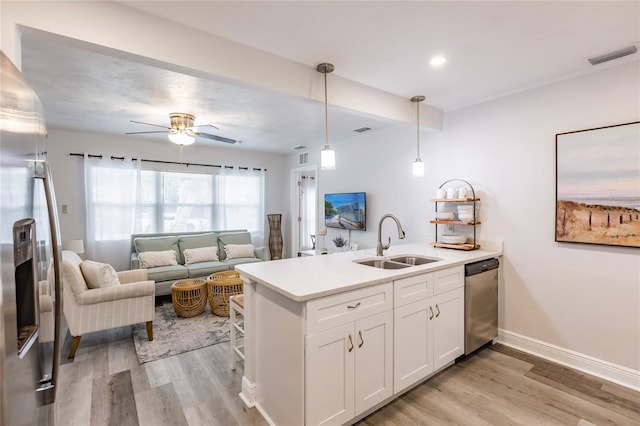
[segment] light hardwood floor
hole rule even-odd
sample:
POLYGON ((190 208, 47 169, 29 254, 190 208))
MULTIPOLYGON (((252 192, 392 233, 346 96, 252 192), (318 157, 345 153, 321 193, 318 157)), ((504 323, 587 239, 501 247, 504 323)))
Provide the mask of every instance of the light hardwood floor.
MULTIPOLYGON (((130 326, 84 336, 74 361, 64 363, 60 368, 61 383, 56 404, 57 426, 200 425, 266 425, 256 408, 246 408, 237 396, 241 388, 242 366, 234 372, 229 369, 229 345, 224 343, 141 365, 137 362, 130 326)), ((582 425, 640 425, 640 393, 543 360, 498 344, 458 363, 360 421, 360 425, 582 425)))

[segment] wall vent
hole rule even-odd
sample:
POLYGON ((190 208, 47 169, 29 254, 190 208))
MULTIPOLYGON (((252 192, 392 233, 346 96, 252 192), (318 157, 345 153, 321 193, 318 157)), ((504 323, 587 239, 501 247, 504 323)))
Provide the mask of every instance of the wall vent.
POLYGON ((626 48, 604 54, 596 57, 588 58, 588 62, 592 65, 596 65, 602 63, 616 59, 636 53, 637 49, 635 45, 633 45, 626 48))
POLYGON ((294 150, 298 150, 307 148, 306 146, 302 145, 298 145, 293 147, 294 150))
POLYGON ((299 165, 303 165, 308 164, 309 159, 308 158, 308 152, 303 153, 299 154, 299 165))
POLYGON ((352 131, 359 133, 363 133, 371 130, 371 128, 367 127, 360 127, 362 128, 355 129, 352 131))

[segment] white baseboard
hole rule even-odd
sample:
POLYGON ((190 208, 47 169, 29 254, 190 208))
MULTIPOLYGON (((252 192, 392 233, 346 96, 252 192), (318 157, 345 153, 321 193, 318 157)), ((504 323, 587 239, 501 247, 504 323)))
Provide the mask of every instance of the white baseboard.
POLYGON ((262 416, 267 423, 272 426, 276 426, 276 424, 268 415, 262 408, 260 405, 256 403, 255 406, 258 411, 262 416))
POLYGON ((514 348, 540 357, 547 360, 572 368, 635 390, 640 392, 640 371, 635 370, 563 348, 525 336, 505 330, 500 329, 498 335, 498 342, 514 348))

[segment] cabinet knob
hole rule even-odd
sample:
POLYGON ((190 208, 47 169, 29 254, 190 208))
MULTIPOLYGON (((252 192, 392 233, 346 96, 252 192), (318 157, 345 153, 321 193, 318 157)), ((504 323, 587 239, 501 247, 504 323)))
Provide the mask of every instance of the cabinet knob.
POLYGON ((363 337, 361 331, 359 331, 358 334, 360 341, 359 345, 358 346, 360 349, 363 346, 364 342, 363 337))
POLYGON ((360 306, 361 304, 361 302, 359 302, 354 305, 347 305, 347 308, 350 309, 354 309, 360 306))
POLYGON ((428 319, 432 320, 434 316, 434 314, 433 310, 431 306, 429 306, 430 316, 430 318, 428 319))
POLYGON ((350 333, 348 337, 349 341, 350 347, 349 346, 348 352, 352 352, 352 351, 354 348, 353 342, 351 334, 350 333))
POLYGON ((440 314, 440 310, 438 304, 436 304, 436 306, 437 312, 435 316, 437 317, 435 318, 438 318, 440 314))

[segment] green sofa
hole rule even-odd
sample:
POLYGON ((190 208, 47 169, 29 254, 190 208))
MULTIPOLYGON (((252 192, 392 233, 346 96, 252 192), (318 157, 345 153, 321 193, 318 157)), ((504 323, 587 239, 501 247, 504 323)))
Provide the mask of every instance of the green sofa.
POLYGON ((139 257, 139 253, 150 252, 175 251, 177 264, 173 265, 151 267, 147 268, 149 280, 154 280, 156 284, 156 296, 171 294, 171 285, 179 280, 189 278, 201 278, 205 279, 212 273, 234 269, 235 265, 244 263, 257 262, 268 260, 268 252, 266 247, 254 248, 254 257, 247 257, 227 259, 225 248, 226 244, 251 244, 251 234, 245 230, 226 230, 224 231, 160 233, 150 234, 132 234, 131 239, 131 269, 138 269, 142 267, 139 257), (202 248, 204 247, 217 247, 219 260, 185 264, 184 250, 202 248))

